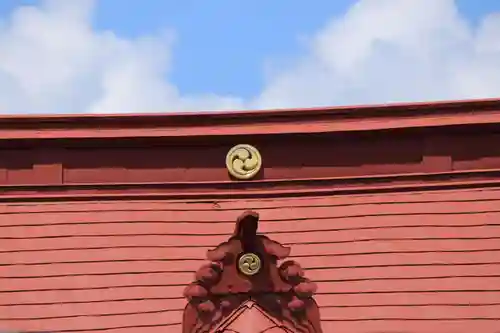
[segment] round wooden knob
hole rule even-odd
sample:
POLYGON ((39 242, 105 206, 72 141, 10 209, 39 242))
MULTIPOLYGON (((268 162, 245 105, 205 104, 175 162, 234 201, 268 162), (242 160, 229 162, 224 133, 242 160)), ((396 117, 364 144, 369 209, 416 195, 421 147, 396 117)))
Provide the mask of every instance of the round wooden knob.
POLYGON ((253 178, 260 170, 262 165, 262 159, 260 154, 258 150, 254 147, 250 145, 244 144, 240 144, 230 149, 226 157, 226 166, 230 174, 236 179, 245 180, 253 178))
POLYGON ((256 254, 252 253, 244 253, 240 258, 238 262, 238 267, 241 273, 245 275, 250 276, 257 274, 260 270, 262 265, 261 264, 261 259, 256 254))

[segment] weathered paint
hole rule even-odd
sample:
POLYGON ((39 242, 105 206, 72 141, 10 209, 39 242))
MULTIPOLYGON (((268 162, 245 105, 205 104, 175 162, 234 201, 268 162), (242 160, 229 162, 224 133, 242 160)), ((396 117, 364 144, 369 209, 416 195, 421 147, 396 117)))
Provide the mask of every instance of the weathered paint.
POLYGON ((235 219, 248 208, 260 213, 260 232, 292 249, 291 257, 305 269, 307 277, 319 286, 315 299, 319 305, 324 332, 352 333, 387 332, 428 333, 497 333, 500 320, 500 150, 496 144, 500 130, 500 101, 483 101, 354 108, 201 115, 9 117, 0 120, 0 329, 65 332, 180 332, 185 301, 182 294, 195 272, 205 262, 206 252, 227 239, 233 231, 235 219), (258 179, 233 183, 225 170, 225 153, 239 142, 255 145, 262 154, 263 168, 258 179))
POLYGON ((185 302, 182 295, 183 288, 193 279, 193 272, 203 264, 206 251, 223 241, 232 233, 235 219, 242 210, 250 208, 261 212, 261 232, 293 248, 291 258, 305 267, 307 276, 319 284, 317 297, 325 331, 350 332, 397 331, 418 332, 465 332, 480 326, 483 332, 496 332, 500 311, 499 212, 500 190, 448 191, 417 193, 292 199, 232 201, 183 203, 132 201, 85 203, 4 204, 1 208, 0 277, 0 325, 6 329, 69 331, 111 330, 130 333, 140 327, 148 332, 179 331, 185 302))

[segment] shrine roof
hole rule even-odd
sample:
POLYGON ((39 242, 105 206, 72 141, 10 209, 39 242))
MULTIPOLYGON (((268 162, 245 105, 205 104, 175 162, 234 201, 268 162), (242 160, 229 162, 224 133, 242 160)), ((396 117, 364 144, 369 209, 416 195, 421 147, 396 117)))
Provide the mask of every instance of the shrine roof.
POLYGON ((245 135, 315 134, 431 128, 451 128, 479 125, 500 125, 500 99, 476 100, 373 105, 365 106, 321 107, 315 108, 217 112, 150 113, 134 114, 108 114, 34 115, 10 115, 0 116, 0 141, 9 140, 97 139, 142 138, 191 138, 245 135))

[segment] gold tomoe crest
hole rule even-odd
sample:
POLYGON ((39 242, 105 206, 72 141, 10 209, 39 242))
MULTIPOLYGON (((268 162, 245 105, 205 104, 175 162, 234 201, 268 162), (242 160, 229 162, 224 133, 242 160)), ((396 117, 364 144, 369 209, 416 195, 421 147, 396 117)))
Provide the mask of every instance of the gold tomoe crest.
POLYGON ((260 170, 262 165, 262 159, 260 154, 256 148, 250 145, 245 144, 241 144, 236 146, 229 150, 226 157, 226 166, 230 174, 234 177, 238 179, 244 180, 253 178, 260 170))
POLYGON ((256 274, 260 271, 261 267, 261 259, 256 254, 252 253, 244 253, 240 258, 238 263, 238 267, 241 273, 246 274, 244 275, 251 276, 256 274))

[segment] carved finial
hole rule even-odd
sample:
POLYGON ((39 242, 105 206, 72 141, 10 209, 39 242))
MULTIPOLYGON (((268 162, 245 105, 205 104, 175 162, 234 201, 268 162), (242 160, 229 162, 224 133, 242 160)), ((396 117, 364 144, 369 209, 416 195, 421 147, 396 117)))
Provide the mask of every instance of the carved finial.
POLYGON ((195 281, 186 288, 184 294, 189 303, 184 310, 183 333, 195 333, 208 332, 210 328, 235 312, 242 310, 237 308, 248 301, 252 300, 268 313, 283 322, 283 327, 298 328, 305 333, 321 333, 319 310, 312 296, 316 291, 316 284, 304 277, 304 271, 296 261, 286 261, 279 265, 278 260, 284 259, 290 255, 290 248, 257 233, 259 218, 259 214, 253 211, 246 211, 236 219, 236 225, 232 236, 225 242, 220 244, 214 249, 207 252, 207 257, 212 263, 201 266, 195 275, 195 281))
POLYGON ((235 229, 233 233, 233 237, 235 237, 241 240, 244 239, 254 239, 256 236, 258 228, 259 214, 253 211, 246 211, 237 218, 236 223, 235 229))

